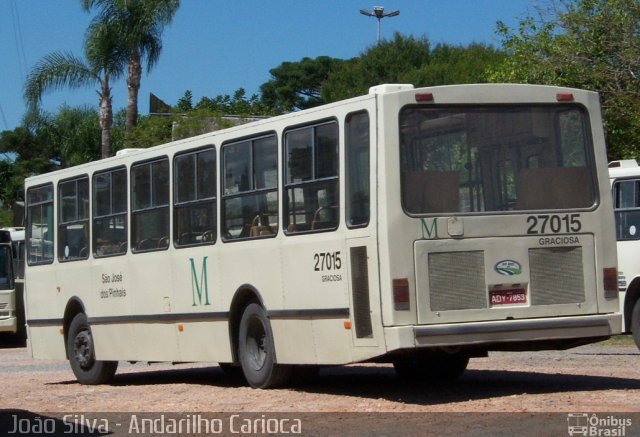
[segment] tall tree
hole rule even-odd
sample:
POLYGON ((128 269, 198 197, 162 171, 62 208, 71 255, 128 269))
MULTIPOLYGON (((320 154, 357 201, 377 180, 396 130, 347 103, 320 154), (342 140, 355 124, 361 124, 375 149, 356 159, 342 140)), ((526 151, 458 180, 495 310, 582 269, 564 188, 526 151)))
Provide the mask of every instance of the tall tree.
POLYGON ((113 37, 113 33, 105 26, 95 26, 90 28, 86 35, 84 48, 85 54, 85 60, 79 58, 70 53, 64 52, 55 52, 47 55, 39 61, 35 65, 28 75, 25 87, 24 96, 32 109, 37 107, 44 93, 51 90, 57 90, 65 87, 72 88, 80 88, 88 86, 99 86, 101 137, 101 154, 103 158, 110 156, 111 140, 111 129, 113 122, 112 100, 110 84, 111 79, 115 79, 122 74, 123 66, 123 55, 113 37))
POLYGON ((384 83, 407 83, 406 76, 429 62, 430 54, 429 41, 423 38, 418 39, 411 36, 406 36, 396 33, 392 40, 385 40, 370 48, 357 58, 347 61, 338 69, 331 72, 322 89, 322 96, 326 103, 365 94, 369 87, 384 83))
POLYGON ((270 70, 271 79, 260 87, 263 103, 280 113, 309 108, 324 103, 321 94, 321 89, 330 73, 346 61, 326 56, 321 56, 314 59, 306 57, 298 62, 284 62, 280 65, 270 70))
POLYGON ((609 159, 615 159, 638 156, 640 141, 640 4, 637 0, 556 0, 549 8, 542 10, 538 17, 529 17, 521 21, 517 30, 511 29, 500 22, 498 30, 503 39, 503 45, 509 55, 501 66, 494 71, 493 80, 563 85, 593 90, 600 93, 607 137, 609 159))
POLYGON ((162 47, 162 33, 165 26, 171 22, 180 4, 179 0, 81 0, 84 9, 88 11, 94 8, 98 8, 98 14, 93 20, 90 27, 106 26, 114 35, 114 39, 118 39, 119 49, 127 56, 127 83, 128 93, 127 112, 125 124, 127 132, 131 132, 137 123, 138 113, 138 97, 141 81, 143 59, 146 59, 147 72, 151 70, 158 61, 162 47))

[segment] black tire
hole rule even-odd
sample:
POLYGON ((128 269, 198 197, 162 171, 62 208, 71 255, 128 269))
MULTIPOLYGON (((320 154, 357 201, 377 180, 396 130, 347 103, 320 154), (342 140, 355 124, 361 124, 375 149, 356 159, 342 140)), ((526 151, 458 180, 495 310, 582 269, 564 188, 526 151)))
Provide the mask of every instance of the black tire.
POLYGON ((275 350, 272 331, 265 310, 258 303, 251 303, 245 308, 240 322, 238 350, 239 360, 246 380, 253 388, 271 388, 283 385, 290 379, 292 366, 276 364, 275 350))
POLYGON ((71 368, 79 383, 89 385, 94 385, 108 383, 113 379, 118 365, 118 361, 99 361, 95 359, 95 350, 90 327, 85 314, 79 313, 73 318, 69 328, 67 339, 67 352, 71 368))
POLYGON ((631 318, 631 332, 633 336, 634 341, 638 349, 640 349, 640 299, 636 301, 632 311, 631 318))
POLYGON ((399 376, 408 380, 419 380, 436 382, 441 381, 449 382, 457 379, 462 376, 466 369, 470 358, 466 355, 458 353, 434 352, 428 353, 411 355, 404 357, 400 357, 393 362, 394 367, 399 376))

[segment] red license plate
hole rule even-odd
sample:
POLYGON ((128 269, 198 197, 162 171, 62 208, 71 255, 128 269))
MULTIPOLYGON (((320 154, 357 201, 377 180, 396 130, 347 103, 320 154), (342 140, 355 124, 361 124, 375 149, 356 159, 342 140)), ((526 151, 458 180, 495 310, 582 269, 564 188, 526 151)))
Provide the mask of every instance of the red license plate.
POLYGON ((525 289, 504 289, 502 290, 490 290, 489 294, 491 306, 503 305, 512 304, 527 304, 527 293, 525 289))

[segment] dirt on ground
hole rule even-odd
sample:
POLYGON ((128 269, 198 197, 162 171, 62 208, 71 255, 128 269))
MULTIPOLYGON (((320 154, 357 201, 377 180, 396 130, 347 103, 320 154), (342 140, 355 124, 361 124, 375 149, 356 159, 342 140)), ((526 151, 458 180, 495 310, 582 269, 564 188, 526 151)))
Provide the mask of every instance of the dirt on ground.
POLYGON ((509 353, 495 352, 484 358, 471 358, 467 371, 459 380, 451 383, 422 383, 400 379, 391 365, 363 364, 323 368, 317 377, 300 384, 281 389, 258 390, 247 387, 240 378, 229 377, 214 363, 178 364, 137 364, 121 363, 113 383, 109 385, 83 386, 76 382, 67 362, 30 359, 25 347, 6 347, 0 350, 0 409, 19 409, 38 412, 73 411, 100 412, 127 411, 150 412, 188 412, 205 411, 228 412, 572 412, 577 411, 600 412, 640 412, 640 353, 631 341, 620 344, 596 344, 563 351, 509 353))

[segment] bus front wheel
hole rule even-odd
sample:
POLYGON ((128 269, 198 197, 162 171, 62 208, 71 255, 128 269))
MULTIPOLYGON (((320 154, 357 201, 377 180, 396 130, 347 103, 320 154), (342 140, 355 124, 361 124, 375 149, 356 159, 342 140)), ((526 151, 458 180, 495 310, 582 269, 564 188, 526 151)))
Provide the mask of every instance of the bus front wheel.
POLYGON ((245 309, 242 315, 239 331, 239 358, 246 381, 254 388, 270 388, 280 386, 287 382, 291 374, 291 366, 276 363, 273 336, 269 321, 264 308, 256 303, 251 303, 245 309))
POLYGON ((117 369, 118 361, 98 361, 95 357, 95 349, 90 327, 85 314, 79 313, 73 318, 69 328, 67 340, 67 349, 70 365, 76 378, 81 384, 92 385, 107 383, 113 378, 117 369))
POLYGON ((631 322, 631 331, 636 345, 639 350, 640 348, 640 298, 635 303, 632 313, 631 322))

